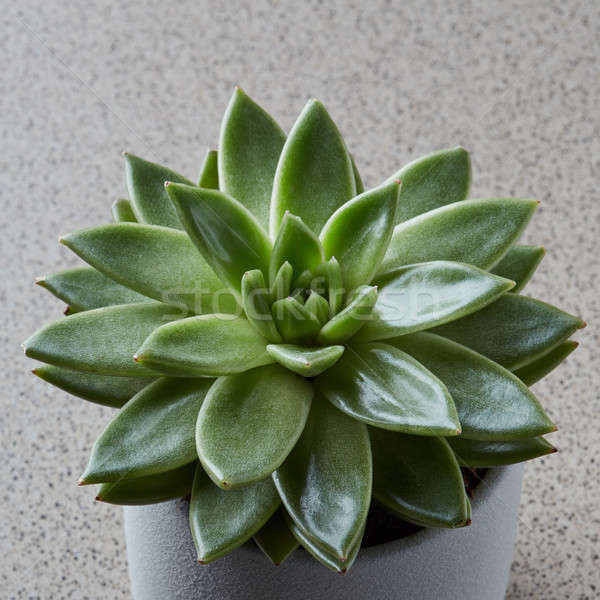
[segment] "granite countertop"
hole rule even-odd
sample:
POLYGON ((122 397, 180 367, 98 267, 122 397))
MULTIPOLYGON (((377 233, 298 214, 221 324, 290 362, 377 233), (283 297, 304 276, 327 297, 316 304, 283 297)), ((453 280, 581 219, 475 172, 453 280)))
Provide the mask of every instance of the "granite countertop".
POLYGON ((3 7, 2 76, 0 87, 3 304, 1 421, 0 598, 129 598, 121 509, 93 502, 94 491, 75 486, 95 438, 112 411, 74 399, 28 375, 34 364, 22 356, 19 344, 41 324, 60 316, 63 307, 32 282, 36 276, 78 263, 56 240, 59 234, 109 220, 110 203, 125 192, 121 150, 128 150, 195 177, 206 148, 216 143, 220 118, 234 85, 239 83, 288 128, 308 97, 321 98, 336 119, 368 184, 375 184, 409 160, 435 149, 461 144, 473 153, 473 196, 522 196, 539 198, 541 205, 525 241, 547 245, 548 254, 527 291, 584 317, 591 325, 578 336, 583 344, 562 368, 534 389, 561 429, 551 438, 562 452, 526 466, 519 531, 508 599, 589 599, 600 596, 600 491, 598 418, 600 371, 598 363, 600 198, 598 178, 600 171, 600 4, 588 1, 430 2, 239 2, 60 2, 56 0, 23 0, 3 7))

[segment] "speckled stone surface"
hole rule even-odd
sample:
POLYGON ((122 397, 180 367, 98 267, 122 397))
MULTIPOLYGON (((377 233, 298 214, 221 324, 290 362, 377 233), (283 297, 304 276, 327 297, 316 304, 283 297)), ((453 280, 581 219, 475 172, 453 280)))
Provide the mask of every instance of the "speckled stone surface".
POLYGON ((598 362, 600 198, 600 46, 600 5, 594 1, 546 2, 265 2, 142 2, 22 0, 3 4, 0 85, 3 326, 0 330, 3 379, 0 430, 0 598, 129 598, 121 509, 93 502, 94 491, 75 486, 94 439, 112 413, 57 392, 27 373, 34 365, 23 357, 18 345, 39 325, 60 316, 62 307, 33 283, 34 277, 78 262, 57 241, 58 234, 109 220, 110 203, 125 192, 121 152, 126 149, 195 177, 206 148, 216 143, 220 117, 235 83, 240 84, 289 128, 308 97, 324 100, 343 132, 367 183, 375 184, 410 159, 435 149, 461 143, 473 153, 474 196, 517 195, 539 198, 542 204, 525 239, 548 246, 548 255, 527 291, 586 318, 591 325, 579 336, 584 344, 561 369, 535 388, 561 429, 552 438, 562 452, 527 466, 517 544, 508 599, 589 599, 600 596, 600 488, 598 427, 600 372, 598 362))

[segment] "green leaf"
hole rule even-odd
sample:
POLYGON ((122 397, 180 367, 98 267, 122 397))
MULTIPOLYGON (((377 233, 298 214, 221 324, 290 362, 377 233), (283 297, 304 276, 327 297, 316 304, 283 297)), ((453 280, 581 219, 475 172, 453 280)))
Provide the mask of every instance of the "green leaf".
POLYGON ((343 305, 344 295, 344 287, 340 265, 334 256, 326 262, 321 264, 315 271, 314 277, 319 278, 323 277, 327 288, 327 296, 330 309, 330 318, 336 315, 341 309, 343 305))
POLYGON ((275 566, 282 564, 298 547, 298 542, 290 530, 285 517, 285 512, 281 507, 258 532, 254 535, 254 540, 262 551, 268 556, 275 566))
POLYGON ((272 344, 267 346, 267 351, 273 359, 284 367, 304 377, 315 377, 328 369, 336 363, 342 355, 345 347, 340 345, 323 347, 309 347, 286 344, 272 344))
POLYGON ((296 524, 314 543, 343 561, 347 559, 353 546, 362 535, 371 499, 372 468, 368 432, 364 425, 338 411, 322 397, 317 397, 314 401, 306 427, 296 446, 284 463, 272 476, 287 512, 296 524))
POLYGON ((317 340, 320 344, 327 345, 338 344, 348 340, 354 336, 370 319, 373 308, 377 300, 377 287, 364 286, 361 288, 357 289, 353 297, 342 311, 338 313, 328 322, 323 326, 318 335, 317 340))
POLYGON ((379 342, 347 348, 340 360, 324 374, 315 379, 316 388, 338 408, 356 419, 377 427, 421 435, 456 435, 460 433, 460 424, 451 396, 443 383, 412 357, 394 347, 379 342))
POLYGON ((281 465, 295 444, 303 430, 310 409, 313 391, 310 383, 278 365, 269 365, 240 374, 219 378, 211 389, 198 416, 196 431, 196 445, 198 455, 207 473, 216 484, 225 489, 239 487, 266 478, 281 465))
POLYGON ((315 318, 319 321, 320 325, 324 325, 329 319, 329 304, 321 294, 316 291, 311 291, 304 305, 307 310, 313 314, 315 318))
POLYGON ((241 278, 246 271, 257 268, 267 274, 271 249, 271 243, 267 235, 258 222, 244 206, 231 197, 214 190, 209 190, 178 184, 169 184, 166 189, 177 209, 180 218, 188 234, 219 278, 239 294, 241 287, 241 278))
POLYGON ((195 313, 216 312, 238 312, 239 308, 227 288, 216 276, 197 251, 185 232, 163 227, 125 223, 120 223, 86 229, 63 236, 60 241, 88 263, 115 281, 151 298, 170 304, 187 307, 195 313))
POLYGON ((46 365, 33 370, 34 374, 51 384, 73 395, 97 404, 111 407, 120 408, 132 397, 152 382, 154 378, 132 377, 125 377, 101 375, 63 368, 50 365, 46 365))
POLYGON ((237 373, 273 362, 266 350, 267 340, 260 335, 245 318, 224 314, 210 314, 183 319, 163 326, 157 329, 146 339, 136 355, 136 361, 158 372, 169 375, 198 377, 203 376, 217 376, 237 373))
POLYGON ((445 206, 413 218, 396 226, 388 249, 379 272, 383 274, 403 265, 438 260, 446 260, 466 263, 485 269, 489 268, 501 259, 525 228, 537 206, 537 202, 533 200, 515 199, 487 199, 483 200, 470 200, 445 206))
POLYGON ((186 184, 194 186, 193 182, 179 174, 165 167, 145 160, 125 152, 127 186, 132 206, 137 222, 183 229, 175 210, 165 190, 164 183, 167 181, 186 184))
POLYGON ((294 273, 299 274, 307 270, 312 271, 324 261, 323 249, 318 238, 303 222, 301 218, 286 212, 283 218, 271 255, 269 271, 269 278, 272 285, 280 268, 286 261, 290 263, 294 273))
POLYGON ((198 186, 202 188, 219 190, 218 158, 217 150, 208 150, 202 165, 200 173, 198 186))
POLYGON ((286 138, 285 134, 273 118, 243 92, 240 88, 236 87, 222 122, 220 136, 219 173, 222 190, 235 198, 253 213, 263 227, 268 228, 270 200, 276 168, 286 138))
POLYGON ((546 354, 521 368, 514 371, 514 374, 526 385, 530 386, 540 380, 552 371, 574 351, 577 347, 579 343, 569 340, 560 344, 546 354))
POLYGON ((548 433, 556 429, 535 397, 517 377, 489 359, 447 339, 430 333, 420 333, 404 336, 386 342, 410 354, 444 382, 453 398, 462 427, 462 437, 496 441, 521 439, 548 433))
POLYGON ((76 314, 45 326, 24 342, 25 353, 28 357, 59 366, 110 375, 133 376, 147 377, 156 373, 133 361, 133 356, 137 349, 153 330, 170 321, 179 317, 171 306, 152 302, 151 303, 133 304, 101 308, 76 314))
POLYGON ((286 261, 280 268, 271 287, 271 301, 274 302, 278 300, 283 299, 290 295, 293 276, 293 269, 290 264, 286 261))
POLYGON ((394 226, 400 186, 395 182, 367 191, 344 204, 331 216, 322 229, 320 236, 327 259, 335 256, 340 265, 344 284, 347 290, 351 290, 362 284, 369 284, 378 270, 391 239, 394 226))
POLYGON ((376 429, 370 429, 374 476, 373 485, 373 496, 391 511, 408 521, 431 527, 461 527, 469 524, 469 502, 466 495, 462 475, 457 461, 447 442, 442 438, 413 436, 376 429))
POLYGON ((496 442, 464 439, 462 436, 447 439, 458 461, 462 465, 472 467, 494 467, 526 461, 553 453, 557 450, 542 437, 536 437, 519 440, 496 442))
POLYGON ((364 185, 362 180, 358 169, 353 156, 351 154, 351 159, 356 189, 356 195, 364 193, 364 185))
POLYGON ((144 505, 163 502, 187 496, 191 491, 195 470, 198 462, 194 461, 172 470, 142 477, 125 479, 115 482, 106 482, 100 486, 96 500, 119 505, 144 505))
POLYGON ((465 200, 468 196, 471 180, 471 166, 468 152, 463 147, 454 148, 435 152, 419 158, 408 164, 389 178, 387 182, 400 180, 402 184, 397 215, 397 223, 401 223, 421 214, 451 203, 465 200))
POLYGON ((280 505, 280 500, 271 478, 239 489, 225 491, 216 486, 205 473, 200 465, 198 466, 194 480, 190 505, 190 526, 200 563, 208 563, 227 554, 248 540, 264 526, 280 505))
POLYGON ((206 395, 215 380, 209 379, 182 379, 161 378, 148 386, 130 400, 109 424, 94 444, 89 462, 79 484, 99 483, 143 476, 170 471, 196 460, 194 434, 196 418, 206 395))
POLYGON ((272 342, 282 342, 281 337, 278 332, 271 314, 271 294, 270 290, 266 285, 262 271, 258 270, 254 270, 245 273, 242 279, 242 301, 245 312, 249 322, 263 337, 272 342))
POLYGON ((52 274, 36 280, 37 284, 68 304, 68 314, 114 305, 147 302, 151 302, 150 298, 119 284, 95 269, 87 267, 79 267, 52 274))
POLYGON ((289 297, 278 301, 272 304, 272 315, 281 336, 285 342, 292 344, 308 344, 314 341, 318 333, 321 326, 317 318, 298 301, 294 297, 289 297))
POLYGON ((133 212, 133 210, 129 201, 125 199, 118 199, 113 203, 112 208, 112 214, 115 222, 138 222, 133 212))
POLYGON ((334 211, 350 199, 356 195, 356 184, 351 160, 340 133, 322 104, 312 99, 305 107, 293 127, 284 145, 276 170, 271 203, 270 225, 271 237, 276 236, 284 215, 287 210, 303 219, 304 223, 317 234, 334 211))
POLYGON ((516 286, 512 291, 516 293, 520 292, 532 276, 543 258, 545 254, 545 249, 541 246, 513 246, 499 263, 493 268, 491 272, 498 275, 512 280, 516 282, 516 286))
POLYGON ((464 316, 480 309, 494 300, 514 286, 514 282, 507 280, 467 264, 445 261, 434 261, 398 268, 377 280, 378 288, 378 297, 372 313, 372 319, 368 321, 357 335, 357 340, 368 341, 383 339, 429 328, 464 316))
POLYGON ((586 325, 582 320, 541 301, 514 294, 506 294, 495 302, 477 312, 447 324, 435 328, 432 332, 451 339, 484 355, 508 369, 515 370, 541 357, 572 335, 576 330, 586 325))

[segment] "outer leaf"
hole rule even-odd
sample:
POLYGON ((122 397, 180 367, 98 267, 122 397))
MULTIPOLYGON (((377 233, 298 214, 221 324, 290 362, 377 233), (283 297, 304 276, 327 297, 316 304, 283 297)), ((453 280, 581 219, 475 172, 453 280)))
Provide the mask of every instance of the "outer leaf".
POLYGON ((545 249, 541 246, 513 246, 504 257, 491 271, 498 275, 516 281, 516 286, 512 291, 515 293, 520 292, 532 276, 545 254, 545 249))
POLYGON ((281 507, 262 528, 262 529, 255 534, 254 540, 262 551, 270 558, 274 565, 278 566, 284 562, 298 547, 298 542, 292 533, 287 523, 284 510, 281 507))
POLYGON ((225 491, 214 485, 199 465, 194 480, 190 508, 190 525, 200 562, 208 563, 228 553, 245 542, 261 529, 278 508, 280 501, 272 481, 268 479, 236 490, 225 491))
POLYGON ((115 222, 138 222, 133 212, 133 210, 129 201, 125 199, 118 199, 113 203, 112 208, 112 214, 115 222))
POLYGON ((339 409, 353 417, 368 424, 392 430, 408 432, 420 435, 456 435, 460 433, 460 424, 451 396, 443 383, 412 357, 389 345, 378 343, 373 343, 354 347, 348 347, 342 358, 323 375, 316 378, 315 383, 318 390, 339 409))
POLYGON ((198 416, 196 431, 196 445, 199 457, 206 471, 216 484, 225 489, 243 486, 267 477, 280 466, 296 443, 304 427, 310 409, 313 391, 310 383, 278 365, 270 365, 241 374, 220 378, 212 388, 198 416))
POLYGON ((181 220, 188 234, 219 278, 239 294, 241 285, 241 278, 246 271, 256 268, 261 269, 264 273, 268 272, 271 244, 266 233, 248 210, 233 198, 215 190, 209 190, 178 184, 168 184, 167 192, 175 205, 181 220))
POLYGON ((488 269, 501 259, 525 228, 537 206, 537 202, 533 200, 515 199, 487 199, 485 200, 472 200, 448 205, 413 218, 396 226, 387 252, 380 269, 380 273, 386 273, 402 265, 439 260, 446 260, 467 263, 481 268, 488 269))
POLYGON ((355 294, 346 307, 323 326, 318 335, 317 340, 320 344, 329 345, 341 343, 350 339, 368 322, 377 299, 377 287, 364 286, 357 290, 355 294))
POLYGON ((85 484, 116 481, 170 471, 197 459, 194 438, 194 425, 205 396, 213 383, 210 379, 181 380, 166 378, 161 378, 147 387, 129 401, 109 424, 94 444, 91 456, 80 483, 85 484))
POLYGON ((451 149, 443 150, 418 158, 390 177, 387 181, 401 180, 402 184, 400 192, 400 199, 397 216, 397 222, 401 223, 421 214, 451 203, 467 199, 471 181, 471 166, 468 152, 463 148, 457 147, 451 149))
POLYGON ((133 376, 147 377, 156 373, 134 362, 133 355, 145 338, 155 329, 179 316, 174 314, 173 307, 158 303, 143 303, 101 308, 73 315, 67 319, 56 321, 41 329, 24 342, 25 354, 31 358, 59 366, 110 375, 133 376))
POLYGON ((567 339, 578 329, 586 325, 582 320, 541 301, 514 294, 506 294, 498 300, 477 312, 442 326, 435 328, 432 332, 451 339, 472 349, 511 370, 517 369, 539 358, 567 339))
POLYGON ((125 479, 115 482, 108 482, 101 485, 96 500, 119 505, 144 505, 162 502, 179 498, 186 496, 191 492, 194 474, 198 462, 194 461, 176 469, 156 474, 130 479, 125 479))
POLYGON ((272 304, 272 315, 281 336, 285 342, 292 344, 308 344, 314 341, 320 328, 320 323, 313 313, 308 310, 299 301, 292 297, 289 297, 272 304))
POLYGON ((285 462, 272 476, 287 511, 295 523, 314 543, 343 561, 348 558, 353 546, 362 535, 370 504, 372 476, 371 455, 367 430, 364 425, 338 411, 321 397, 316 397, 305 430, 297 444, 285 462))
POLYGON ((323 347, 311 347, 299 346, 288 344, 272 344, 267 346, 267 350, 273 359, 284 367, 304 377, 315 377, 328 369, 339 360, 344 351, 344 346, 339 345, 323 347))
POLYGON ((378 279, 378 296, 371 318, 357 335, 357 340, 368 341, 383 339, 429 328, 456 319, 480 309, 494 300, 514 286, 514 282, 490 274, 480 269, 465 264, 446 261, 434 261, 399 268, 378 279))
POLYGON ((314 271, 324 260, 323 249, 319 240, 315 234, 303 223, 302 219, 288 212, 284 216, 276 239, 274 244, 269 267, 269 278, 272 285, 280 268, 286 261, 290 263, 294 273, 300 274, 306 270, 314 271))
POLYGON ((83 372, 49 365, 33 369, 34 374, 51 384, 75 396, 101 405, 120 408, 132 397, 152 382, 153 378, 133 377, 118 377, 83 372))
POLYGON ((493 467, 526 461, 556 452, 555 448, 542 437, 535 437, 521 440, 498 442, 471 440, 458 436, 447 440, 460 464, 471 467, 493 467))
POLYGON ((208 150, 202 165, 199 178, 199 187, 218 190, 219 188, 218 159, 218 155, 216 150, 208 150))
POLYGON ((356 195, 356 187, 352 163, 340 133, 322 104, 312 99, 305 107, 293 127, 282 150, 275 176, 271 203, 270 224, 271 236, 275 238, 286 210, 300 217, 312 231, 318 234, 327 220, 336 209, 356 195))
POLYGON ((147 296, 168 304, 182 305, 197 313, 218 311, 235 313, 239 308, 223 283, 219 280, 194 247, 186 233, 163 227, 125 223, 120 223, 81 230, 62 237, 60 241, 84 260, 112 279, 147 296))
POLYGON ((464 484, 458 463, 446 441, 440 438, 414 436, 385 431, 380 429, 370 429, 374 466, 373 494, 383 505, 406 520, 432 527, 459 527, 469 524, 469 503, 465 493, 464 484))
POLYGON ((329 319, 329 304, 321 294, 315 291, 311 291, 304 305, 307 310, 315 316, 321 325, 324 325, 329 319))
POLYGON ((271 287, 271 301, 274 302, 278 300, 286 298, 290 295, 293 276, 293 269, 290 264, 286 261, 280 268, 271 287))
POLYGON ((222 190, 235 198, 253 213, 263 227, 268 228, 270 200, 276 168, 286 137, 282 129, 266 112, 237 87, 234 92, 223 119, 220 136, 219 172, 222 190))
POLYGON ((526 385, 530 386, 543 378, 553 370, 577 348, 579 343, 569 340, 560 344, 552 350, 543 356, 519 369, 515 370, 514 374, 526 385))
POLYGON ((351 290, 362 284, 368 284, 378 270, 390 242, 395 222, 396 209, 398 204, 399 185, 396 181, 363 193, 341 206, 327 221, 320 235, 327 259, 335 256, 341 267, 343 280, 347 290, 351 290))
POLYGON ((551 432, 557 429, 545 413, 536 398, 517 377, 497 364, 459 344, 429 333, 419 333, 387 341, 413 356, 445 383, 453 398, 463 430, 462 437, 498 441, 522 439, 551 432))
POLYGON ((162 326, 152 333, 137 352, 136 361, 152 369, 165 374, 194 377, 227 375, 240 372, 273 362, 266 350, 267 341, 251 326, 245 318, 222 314, 213 314, 192 317, 162 326))
POLYGON ((141 223, 164 226, 183 229, 174 208, 164 188, 165 181, 194 185, 191 181, 179 174, 163 166, 145 160, 125 152, 127 186, 133 210, 137 220, 141 223))
POLYGON ((147 302, 152 300, 141 294, 119 284, 95 269, 87 267, 79 267, 56 273, 37 279, 36 283, 69 305, 68 310, 69 314, 113 305, 147 302))
POLYGON ((281 337, 278 332, 271 314, 271 294, 270 290, 266 285, 262 271, 258 270, 254 270, 245 273, 242 279, 242 301, 245 312, 249 322, 261 335, 270 341, 275 342, 282 342, 281 337))

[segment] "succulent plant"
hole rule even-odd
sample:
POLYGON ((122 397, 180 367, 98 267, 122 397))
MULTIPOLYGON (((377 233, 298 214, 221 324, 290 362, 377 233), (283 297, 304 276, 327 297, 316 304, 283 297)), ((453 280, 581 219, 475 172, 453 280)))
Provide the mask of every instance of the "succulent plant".
POLYGON ((528 387, 559 364, 577 345, 568 339, 584 322, 545 303, 519 294, 544 254, 542 247, 515 245, 536 208, 536 200, 506 198, 468 200, 471 161, 463 148, 440 151, 413 161, 378 186, 364 191, 358 171, 336 126, 320 102, 310 100, 287 136, 271 117, 241 90, 236 88, 223 120, 218 151, 208 151, 197 183, 159 165, 125 153, 128 198, 113 205, 114 223, 72 233, 59 240, 91 266, 67 270, 37 281, 69 306, 66 317, 43 328, 25 342, 25 354, 48 364, 33 373, 80 398, 121 409, 96 441, 80 484, 101 484, 97 499, 117 504, 148 504, 190 495, 190 525, 201 563, 220 558, 252 537, 275 564, 282 562, 299 544, 326 566, 344 573, 356 558, 372 500, 403 519, 422 526, 455 528, 470 523, 470 507, 460 467, 492 467, 531 459, 555 451, 542 436, 557 429, 528 387))

